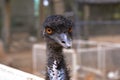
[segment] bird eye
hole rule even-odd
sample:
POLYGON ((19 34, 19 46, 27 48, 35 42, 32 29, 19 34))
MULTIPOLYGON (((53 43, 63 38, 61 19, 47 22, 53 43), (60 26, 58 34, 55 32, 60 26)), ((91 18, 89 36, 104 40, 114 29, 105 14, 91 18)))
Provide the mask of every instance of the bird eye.
POLYGON ((70 28, 69 27, 68 32, 72 32, 72 28, 70 28))
POLYGON ((46 28, 46 30, 45 30, 47 34, 52 34, 53 32, 54 31, 50 28, 46 28))

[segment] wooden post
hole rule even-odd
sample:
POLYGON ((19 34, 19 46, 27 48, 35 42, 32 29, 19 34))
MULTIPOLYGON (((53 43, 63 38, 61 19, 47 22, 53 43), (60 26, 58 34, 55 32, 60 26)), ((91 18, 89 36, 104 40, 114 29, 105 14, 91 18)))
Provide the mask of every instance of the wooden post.
POLYGON ((64 14, 64 4, 63 0, 53 0, 54 6, 54 10, 55 14, 60 14, 60 15, 64 14))
POLYGON ((2 35, 4 46, 5 51, 9 52, 7 51, 9 51, 10 39, 10 0, 2 0, 2 4, 3 2, 2 7, 2 11, 3 15, 2 13, 3 17, 3 24, 2 31, 2 35))
POLYGON ((72 75, 73 75, 72 79, 74 80, 78 80, 77 77, 78 77, 77 73, 78 75, 77 68, 78 67, 77 60, 77 52, 75 51, 72 55, 72 68, 73 66, 72 70, 73 68, 72 75))
POLYGON ((53 0, 49 0, 49 8, 48 8, 51 16, 52 15, 54 14, 54 5, 53 0))
POLYGON ((86 4, 84 6, 84 21, 86 22, 84 26, 84 39, 87 40, 89 39, 89 35, 88 24, 90 12, 89 6, 90 5, 86 4))
POLYGON ((43 0, 40 0, 39 9, 39 19, 38 20, 39 24, 37 32, 38 40, 39 38, 42 42, 42 36, 41 32, 42 26, 44 19, 44 9, 43 0))

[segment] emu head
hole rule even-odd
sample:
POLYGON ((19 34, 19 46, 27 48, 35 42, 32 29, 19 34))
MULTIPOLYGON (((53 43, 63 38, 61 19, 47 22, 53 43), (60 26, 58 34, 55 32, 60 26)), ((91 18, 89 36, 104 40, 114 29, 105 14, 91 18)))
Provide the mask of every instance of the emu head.
POLYGON ((65 48, 71 48, 72 44, 72 28, 73 24, 72 21, 60 15, 52 15, 54 16, 50 16, 44 21, 43 28, 43 36, 44 36, 47 43, 51 43, 53 45, 57 45, 61 46, 65 48))

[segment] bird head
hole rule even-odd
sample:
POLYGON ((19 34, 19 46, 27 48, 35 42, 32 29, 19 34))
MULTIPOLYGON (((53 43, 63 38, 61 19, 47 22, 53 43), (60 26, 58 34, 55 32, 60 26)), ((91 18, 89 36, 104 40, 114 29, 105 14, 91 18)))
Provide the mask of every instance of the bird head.
POLYGON ((47 42, 48 43, 52 43, 50 44, 56 45, 56 44, 61 46, 65 48, 71 48, 72 46, 72 28, 73 24, 72 26, 72 21, 60 15, 55 15, 48 17, 45 21, 43 27, 43 35, 45 38, 47 42))

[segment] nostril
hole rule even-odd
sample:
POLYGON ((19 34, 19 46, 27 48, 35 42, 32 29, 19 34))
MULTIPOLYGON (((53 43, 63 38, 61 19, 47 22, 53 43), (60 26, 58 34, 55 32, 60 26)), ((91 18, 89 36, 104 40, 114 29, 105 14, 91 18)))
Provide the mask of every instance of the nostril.
POLYGON ((65 41, 62 41, 62 43, 65 43, 65 41))

